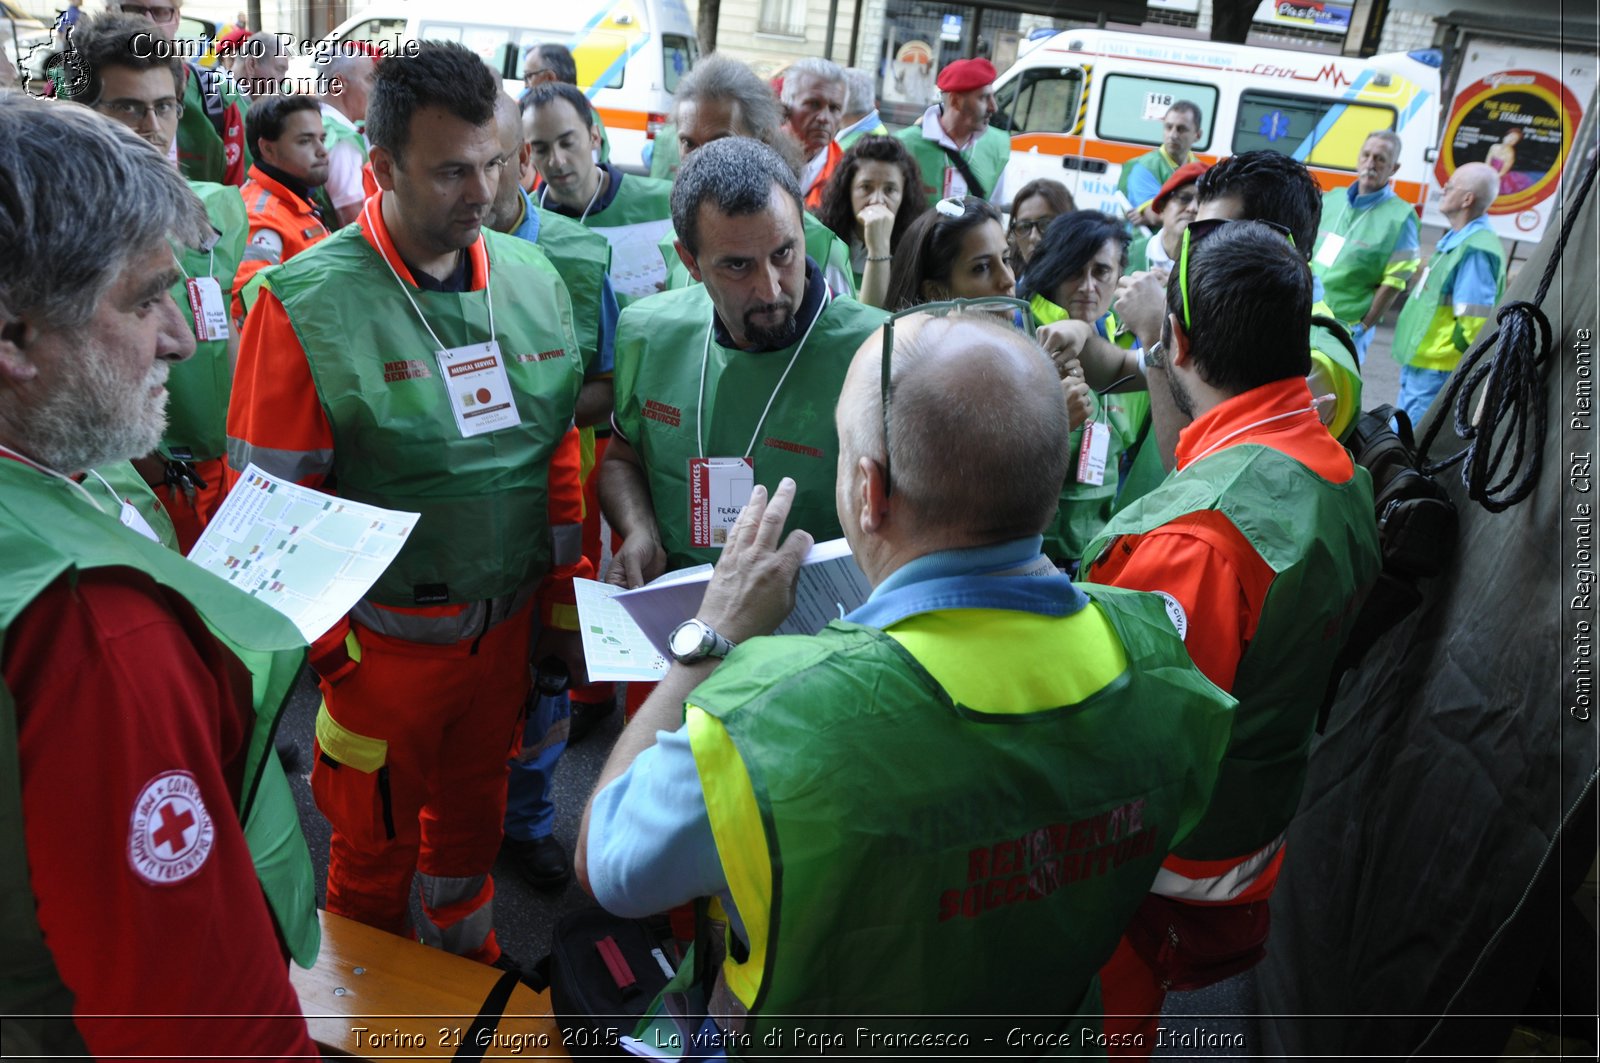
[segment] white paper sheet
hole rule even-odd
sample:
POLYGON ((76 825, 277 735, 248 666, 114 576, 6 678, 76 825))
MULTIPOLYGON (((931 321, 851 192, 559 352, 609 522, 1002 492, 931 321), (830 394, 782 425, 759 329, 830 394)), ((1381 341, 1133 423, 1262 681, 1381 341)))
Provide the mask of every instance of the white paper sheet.
POLYGON ((415 526, 418 514, 388 510, 339 498, 273 477, 250 464, 188 555, 189 559, 291 618, 308 642, 322 635, 354 606, 393 561, 415 526))
MULTIPOLYGON (((574 580, 590 680, 658 679, 666 674, 668 639, 673 629, 698 611, 713 570, 705 565, 668 574, 644 587, 626 591, 585 580, 574 580), (647 675, 636 674, 648 651, 660 662, 659 670, 647 675)), ((796 588, 796 607, 775 634, 813 634, 865 601, 872 588, 855 563, 846 540, 842 538, 814 545, 804 562, 796 588)))

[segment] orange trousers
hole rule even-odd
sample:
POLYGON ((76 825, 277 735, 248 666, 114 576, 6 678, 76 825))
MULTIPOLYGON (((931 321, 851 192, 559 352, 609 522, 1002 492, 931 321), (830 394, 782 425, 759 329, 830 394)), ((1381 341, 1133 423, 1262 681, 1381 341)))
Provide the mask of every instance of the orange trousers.
POLYGON ((409 937, 409 895, 414 872, 419 881, 424 916, 423 941, 489 964, 501 955, 493 929, 491 869, 500 846, 507 790, 507 758, 519 742, 524 707, 532 687, 529 660, 536 602, 476 639, 440 646, 401 641, 355 626, 362 658, 352 673, 335 684, 322 683, 326 720, 320 712, 312 786, 316 804, 332 824, 326 910, 409 937), (341 764, 339 753, 357 753, 341 764))

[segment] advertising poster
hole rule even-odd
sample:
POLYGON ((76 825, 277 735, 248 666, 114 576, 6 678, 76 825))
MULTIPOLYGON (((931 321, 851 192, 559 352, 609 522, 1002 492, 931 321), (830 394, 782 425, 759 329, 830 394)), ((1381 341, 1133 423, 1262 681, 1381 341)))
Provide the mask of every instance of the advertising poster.
POLYGON ((1474 162, 1487 163, 1499 173, 1499 193, 1488 215, 1499 235, 1516 241, 1537 241, 1542 237, 1583 112, 1583 103, 1594 90, 1596 57, 1507 46, 1500 52, 1468 47, 1440 140, 1425 221, 1448 224, 1437 211, 1439 190, 1459 166, 1474 162), (1565 67, 1566 78, 1554 76, 1565 67))

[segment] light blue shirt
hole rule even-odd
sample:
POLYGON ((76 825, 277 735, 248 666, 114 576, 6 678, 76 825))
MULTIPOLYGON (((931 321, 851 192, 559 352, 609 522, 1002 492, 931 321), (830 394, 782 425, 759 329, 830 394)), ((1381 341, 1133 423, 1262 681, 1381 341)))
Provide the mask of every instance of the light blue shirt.
MULTIPOLYGON (((1468 312, 1463 308, 1482 307, 1492 308, 1498 301, 1498 273, 1496 260, 1486 252, 1470 251, 1461 260, 1449 283, 1448 289, 1442 293, 1452 305, 1457 316, 1468 312)), ((1440 238, 1435 253, 1440 254, 1451 250, 1477 230, 1493 230, 1485 216, 1480 216, 1458 230, 1452 230, 1440 238)), ((1474 312, 1471 316, 1485 316, 1474 312)))

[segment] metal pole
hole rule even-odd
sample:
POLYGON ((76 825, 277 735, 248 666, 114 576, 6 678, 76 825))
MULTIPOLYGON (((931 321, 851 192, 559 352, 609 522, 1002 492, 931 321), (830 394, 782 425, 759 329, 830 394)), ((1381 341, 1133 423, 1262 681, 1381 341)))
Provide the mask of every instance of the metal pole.
MULTIPOLYGON (((856 65, 858 58, 859 39, 862 17, 862 8, 867 0, 853 0, 854 6, 850 43, 850 51, 846 65, 851 66, 856 65)), ((874 75, 875 85, 878 72, 874 69, 874 75)))
POLYGON ((839 0, 830 0, 827 27, 825 41, 825 57, 832 62, 835 36, 835 23, 838 16, 839 0))

